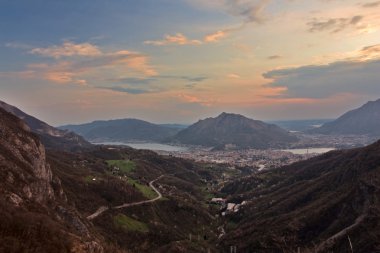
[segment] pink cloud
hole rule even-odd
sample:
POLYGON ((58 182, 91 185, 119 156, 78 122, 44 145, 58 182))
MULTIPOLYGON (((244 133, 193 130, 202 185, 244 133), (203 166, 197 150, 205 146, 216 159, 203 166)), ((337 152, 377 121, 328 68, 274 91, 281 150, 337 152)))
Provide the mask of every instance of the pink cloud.
POLYGON ((72 42, 67 41, 62 44, 63 45, 57 46, 53 46, 45 48, 35 48, 30 51, 30 53, 50 57, 57 58, 75 56, 97 56, 102 54, 102 53, 99 48, 89 43, 86 43, 76 44, 72 42))
POLYGON ((227 33, 224 31, 221 30, 216 32, 205 36, 204 39, 205 42, 217 42, 221 39, 227 36, 227 33))
POLYGON ((174 35, 167 35, 161 40, 145 41, 144 43, 150 45, 160 46, 171 45, 198 45, 202 44, 202 42, 198 40, 193 40, 189 39, 184 35, 182 33, 178 33, 174 35))
MULTIPOLYGON (((35 79, 41 79, 60 84, 71 84, 87 85, 89 81, 96 73, 103 72, 119 76, 130 72, 134 72, 140 75, 147 76, 152 76, 157 75, 157 71, 149 63, 149 57, 143 54, 126 50, 122 50, 114 52, 103 52, 96 46, 89 43, 75 44, 71 42, 66 42, 62 45, 45 48, 36 48, 29 51, 34 54, 38 54, 54 58, 55 62, 47 64, 43 62, 28 65, 26 71, 7 73, 10 75, 26 78, 35 79), (65 60, 61 60, 60 57, 66 57, 65 60)), ((2 73, 4 76, 6 73, 2 73)))

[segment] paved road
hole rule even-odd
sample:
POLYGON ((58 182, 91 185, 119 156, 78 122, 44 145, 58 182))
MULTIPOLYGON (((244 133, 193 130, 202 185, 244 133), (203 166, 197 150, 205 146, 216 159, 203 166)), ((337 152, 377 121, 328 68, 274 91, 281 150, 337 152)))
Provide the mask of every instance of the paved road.
MULTIPOLYGON (((116 206, 111 209, 119 209, 134 206, 150 203, 154 202, 162 198, 162 195, 153 184, 158 180, 162 178, 165 175, 162 175, 155 179, 150 182, 149 181, 149 186, 156 192, 158 196, 157 197, 153 199, 136 202, 131 203, 127 203, 117 206, 116 206)), ((92 214, 87 217, 88 220, 91 220, 97 217, 109 209, 109 207, 103 206, 102 206, 98 208, 98 210, 94 213, 92 214)))
POLYGON ((91 220, 95 218, 101 214, 109 209, 109 207, 103 206, 101 206, 96 212, 92 214, 87 217, 88 220, 91 220))

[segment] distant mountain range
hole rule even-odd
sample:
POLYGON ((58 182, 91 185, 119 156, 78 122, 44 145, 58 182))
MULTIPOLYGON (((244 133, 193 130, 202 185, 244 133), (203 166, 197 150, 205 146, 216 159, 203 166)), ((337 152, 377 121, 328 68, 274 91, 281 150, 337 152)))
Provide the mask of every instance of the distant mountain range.
POLYGON ((264 123, 264 122, 247 118, 241 115, 228 113, 221 113, 218 117, 201 120, 185 129, 181 131, 171 139, 172 141, 184 144, 199 145, 220 148, 222 149, 227 147, 236 148, 256 148, 261 149, 282 146, 297 141, 297 138, 293 136, 286 131, 275 125, 264 123))
POLYGON ((331 122, 326 123, 319 128, 314 129, 309 131, 311 133, 325 134, 346 135, 350 134, 359 135, 367 135, 380 136, 380 98, 379 100, 367 102, 366 104, 357 109, 347 112, 337 119, 331 122))
POLYGON ((273 124, 267 124, 261 121, 253 120, 237 114, 223 113, 216 118, 209 118, 198 122, 190 126, 178 124, 155 124, 141 120, 135 119, 123 119, 103 121, 95 121, 90 123, 78 125, 69 125, 61 126, 60 129, 72 131, 82 136, 87 140, 93 142, 118 142, 141 141, 147 141, 186 144, 213 147, 224 149, 226 145, 233 148, 264 148, 281 146, 298 140, 286 131, 273 124))
POLYGON ((174 124, 162 125, 154 124, 146 121, 135 119, 116 119, 118 120, 96 121, 90 123, 78 125, 69 125, 61 126, 60 129, 72 131, 82 136, 92 142, 113 142, 148 141, 160 142, 175 135, 184 126, 174 124))
POLYGON ((40 120, 34 117, 27 114, 16 107, 8 104, 4 102, 0 101, 0 108, 1 108, 23 120, 28 126, 30 130, 40 136, 42 143, 48 148, 57 148, 61 149, 72 150, 80 148, 87 148, 92 145, 82 137, 72 132, 62 130, 55 128, 40 120))

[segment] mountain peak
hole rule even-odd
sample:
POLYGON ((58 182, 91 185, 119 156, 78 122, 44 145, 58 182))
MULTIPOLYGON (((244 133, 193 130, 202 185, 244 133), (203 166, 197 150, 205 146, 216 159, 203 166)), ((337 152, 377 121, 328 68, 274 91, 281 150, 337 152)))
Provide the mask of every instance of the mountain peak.
POLYGON ((241 117, 246 118, 246 117, 240 114, 233 113, 223 112, 218 116, 217 117, 217 118, 222 117, 241 117))
POLYGON ((215 118, 209 118, 201 120, 178 133, 173 139, 184 144, 188 144, 206 146, 217 147, 224 146, 228 144, 232 144, 238 148, 260 148, 277 147, 292 142, 297 141, 295 137, 291 135, 286 131, 277 126, 268 124, 261 121, 250 119, 244 116, 237 114, 224 112, 215 118))
POLYGON ((239 114, 235 113, 231 113, 223 112, 215 118, 211 118, 211 119, 227 121, 231 121, 231 122, 235 121, 246 122, 252 121, 254 120, 246 117, 246 116, 239 114))
POLYGON ((368 101, 367 103, 362 106, 363 107, 371 105, 378 106, 380 106, 380 99, 379 99, 372 101, 368 101))

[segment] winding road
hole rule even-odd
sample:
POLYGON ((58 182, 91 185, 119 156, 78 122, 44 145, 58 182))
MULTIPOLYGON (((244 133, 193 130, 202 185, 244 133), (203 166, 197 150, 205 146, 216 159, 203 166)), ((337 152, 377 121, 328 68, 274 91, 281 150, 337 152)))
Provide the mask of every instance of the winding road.
MULTIPOLYGON (((158 196, 153 199, 146 200, 137 202, 127 203, 117 206, 111 208, 113 209, 119 209, 134 206, 143 205, 141 204, 151 203, 156 201, 162 198, 162 195, 158 190, 153 184, 158 180, 162 178, 165 175, 162 175, 157 178, 149 182, 149 186, 156 192, 158 196)), ((106 211, 110 209, 110 208, 106 206, 102 206, 98 208, 98 210, 94 213, 92 214, 87 217, 88 220, 91 220, 97 217, 106 211)))

